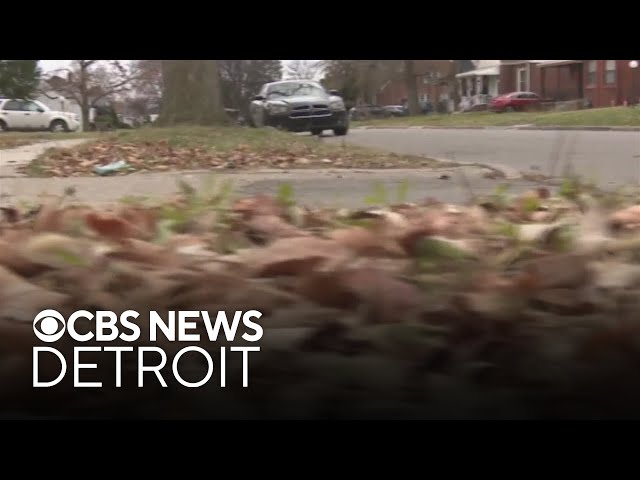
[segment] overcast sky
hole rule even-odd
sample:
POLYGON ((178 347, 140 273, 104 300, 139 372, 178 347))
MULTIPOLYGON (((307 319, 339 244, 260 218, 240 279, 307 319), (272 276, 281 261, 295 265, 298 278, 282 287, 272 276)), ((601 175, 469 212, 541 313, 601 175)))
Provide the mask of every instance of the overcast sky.
MULTIPOLYGON (((43 70, 46 72, 54 70, 61 68, 67 67, 72 60, 40 60, 40 64, 43 70)), ((291 60, 282 60, 282 62, 288 62, 291 60)))
POLYGON ((70 60, 40 60, 40 65, 42 69, 46 72, 54 70, 68 66, 70 60))

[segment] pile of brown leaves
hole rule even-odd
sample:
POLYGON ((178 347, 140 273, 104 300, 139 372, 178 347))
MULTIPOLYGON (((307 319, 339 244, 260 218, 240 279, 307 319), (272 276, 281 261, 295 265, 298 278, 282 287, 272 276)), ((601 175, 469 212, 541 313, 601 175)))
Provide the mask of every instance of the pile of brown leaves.
POLYGON ((386 154, 365 154, 348 150, 332 151, 321 155, 314 152, 312 148, 303 144, 283 144, 276 150, 255 149, 242 144, 232 149, 223 151, 202 147, 176 147, 166 140, 137 143, 120 143, 116 141, 100 141, 72 149, 55 149, 36 160, 35 165, 19 167, 22 173, 35 173, 39 175, 64 177, 75 176, 94 175, 94 168, 122 161, 126 162, 127 167, 113 173, 115 175, 124 175, 134 172, 210 169, 249 169, 262 168, 266 169, 317 168, 333 167, 338 168, 402 168, 432 165, 433 161, 426 159, 414 159, 386 154))
MULTIPOLYGON (((312 209, 283 205, 266 194, 242 199, 227 208, 181 196, 168 205, 153 207, 125 206, 109 211, 51 204, 27 213, 4 207, 0 226, 0 372, 3 404, 24 408, 33 392, 29 387, 34 314, 50 307, 66 314, 76 310, 260 310, 265 331, 261 354, 252 359, 252 388, 236 392, 232 404, 246 414, 304 416, 374 415, 382 411, 417 417, 465 417, 483 415, 514 417, 593 415, 606 408, 627 413, 636 407, 639 393, 634 381, 640 361, 640 324, 637 319, 640 296, 640 211, 637 206, 606 213, 595 207, 585 208, 541 189, 506 201, 487 201, 481 206, 453 206, 431 201, 358 211, 312 209)), ((48 400, 48 405, 65 405, 58 410, 80 408, 71 389, 48 400)), ((182 409, 145 404, 146 414, 183 416, 182 409)), ((210 415, 209 400, 190 406, 184 415, 210 415)), ((90 399, 97 409, 113 404, 114 395, 90 399)), ((130 393, 128 411, 140 403, 141 391, 130 393)))

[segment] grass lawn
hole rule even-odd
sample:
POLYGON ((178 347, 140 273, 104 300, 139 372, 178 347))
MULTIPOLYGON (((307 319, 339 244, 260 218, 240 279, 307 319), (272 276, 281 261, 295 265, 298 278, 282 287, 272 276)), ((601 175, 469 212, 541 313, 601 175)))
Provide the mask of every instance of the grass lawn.
POLYGON ((98 135, 94 141, 72 149, 50 149, 24 169, 24 173, 34 176, 71 176, 94 175, 94 167, 124 160, 128 166, 117 174, 145 171, 212 169, 302 168, 405 168, 451 166, 425 157, 401 155, 341 143, 327 143, 315 136, 294 134, 271 129, 259 129, 232 127, 204 127, 182 126, 170 128, 160 128, 150 127, 132 130, 124 130, 98 135))
POLYGON ((640 126, 640 108, 622 107, 607 108, 562 112, 518 112, 510 113, 476 112, 448 115, 426 115, 411 117, 372 120, 353 122, 352 126, 448 126, 506 126, 530 124, 542 126, 640 126))
POLYGON ((86 133, 80 132, 59 133, 47 132, 4 132, 0 134, 0 149, 8 149, 30 144, 49 141, 71 139, 96 136, 96 132, 90 132, 86 133))

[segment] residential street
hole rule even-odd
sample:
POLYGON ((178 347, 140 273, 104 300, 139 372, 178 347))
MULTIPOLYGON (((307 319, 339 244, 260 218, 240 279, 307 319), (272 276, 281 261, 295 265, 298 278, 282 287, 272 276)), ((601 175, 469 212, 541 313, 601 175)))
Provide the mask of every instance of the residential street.
MULTIPOLYGON (((466 129, 352 129, 346 139, 354 144, 391 150, 397 153, 426 155, 435 158, 444 158, 461 162, 475 162, 492 165, 505 165, 519 171, 541 173, 556 176, 562 175, 567 159, 571 159, 577 173, 598 181, 602 187, 640 182, 640 133, 636 132, 515 130, 503 128, 477 130, 466 129), (553 161, 557 161, 555 171, 551 173, 553 161)), ((341 143, 342 139, 327 137, 324 141, 341 143)))

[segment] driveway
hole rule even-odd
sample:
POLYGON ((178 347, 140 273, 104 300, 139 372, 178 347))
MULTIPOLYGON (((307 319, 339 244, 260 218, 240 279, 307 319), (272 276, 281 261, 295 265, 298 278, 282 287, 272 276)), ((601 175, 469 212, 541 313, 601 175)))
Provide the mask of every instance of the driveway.
POLYGON ((0 182, 2 182, 2 178, 16 176, 16 167, 30 163, 34 159, 42 154, 51 148, 72 148, 87 142, 90 139, 68 139, 40 142, 9 149, 0 149, 0 182))
POLYGON ((380 148, 403 154, 415 154, 464 162, 475 162, 497 166, 504 165, 520 171, 542 173, 553 176, 561 176, 569 160, 577 173, 588 179, 596 180, 602 187, 627 184, 638 184, 640 180, 640 132, 592 131, 563 131, 517 130, 505 128, 476 130, 467 129, 352 129, 347 136, 339 138, 325 137, 324 142, 341 142, 343 138, 347 141, 359 145, 380 148))

